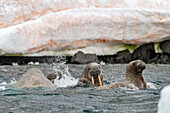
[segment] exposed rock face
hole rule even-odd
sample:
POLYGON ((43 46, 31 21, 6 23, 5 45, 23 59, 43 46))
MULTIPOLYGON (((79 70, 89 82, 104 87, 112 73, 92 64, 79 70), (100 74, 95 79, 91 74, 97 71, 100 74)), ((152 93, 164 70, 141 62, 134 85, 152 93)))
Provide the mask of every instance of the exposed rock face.
POLYGON ((0 11, 0 50, 1 50, 0 54, 11 53, 20 53, 24 54, 31 53, 35 53, 41 51, 50 51, 72 49, 83 47, 94 46, 101 44, 106 46, 109 44, 137 44, 148 43, 162 40, 170 36, 170 32, 169 28, 170 24, 170 6, 169 8, 170 0, 150 0, 150 3, 146 0, 132 0, 134 1, 123 0, 118 2, 117 0, 95 0, 91 1, 87 0, 47 0, 30 0, 17 0, 13 1, 9 0, 1 0, 0 3, 1 8, 0 11))
POLYGON ((75 54, 72 58, 72 61, 70 62, 77 64, 87 64, 93 62, 98 62, 98 59, 96 54, 86 54, 80 51, 79 52, 75 54))
POLYGON ((145 62, 147 62, 151 59, 155 57, 156 55, 154 48, 154 44, 152 43, 148 44, 146 44, 139 47, 140 48, 135 49, 132 55, 132 59, 134 60, 139 59, 145 62))
POLYGON ((131 59, 132 55, 129 51, 130 50, 123 50, 125 51, 121 51, 117 53, 117 58, 116 59, 117 63, 129 63, 130 62, 132 58, 131 59))
POLYGON ((160 47, 164 53, 170 54, 170 40, 165 40, 167 41, 164 41, 160 43, 160 47))
POLYGON ((48 80, 44 75, 40 69, 34 68, 32 68, 30 69, 20 77, 17 81, 18 82, 12 85, 17 88, 32 87, 50 87, 54 86, 51 81, 48 80))

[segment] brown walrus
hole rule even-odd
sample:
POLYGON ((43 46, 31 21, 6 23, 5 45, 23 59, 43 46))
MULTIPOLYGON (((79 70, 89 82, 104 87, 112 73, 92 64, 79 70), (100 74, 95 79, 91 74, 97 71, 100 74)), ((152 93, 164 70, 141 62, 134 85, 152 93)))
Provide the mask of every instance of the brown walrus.
POLYGON ((81 82, 87 84, 91 84, 95 86, 103 86, 103 75, 101 65, 97 63, 91 63, 87 65, 84 70, 79 80, 79 82, 81 82))
POLYGON ((48 78, 54 85, 54 81, 57 77, 58 76, 59 76, 58 80, 60 80, 62 77, 62 73, 58 71, 56 72, 51 73, 47 76, 47 80, 48 78))
POLYGON ((16 88, 32 87, 53 87, 54 85, 46 78, 41 70, 37 68, 32 68, 28 70, 17 80, 17 82, 11 85, 16 88))
POLYGON ((143 61, 139 60, 134 60, 136 61, 132 61, 127 65, 126 70, 125 81, 123 82, 118 82, 108 85, 101 87, 98 88, 101 89, 111 89, 119 87, 125 87, 133 89, 134 87, 135 86, 140 89, 142 89, 146 88, 146 83, 143 77, 142 73, 145 68, 146 70, 146 65, 143 61))

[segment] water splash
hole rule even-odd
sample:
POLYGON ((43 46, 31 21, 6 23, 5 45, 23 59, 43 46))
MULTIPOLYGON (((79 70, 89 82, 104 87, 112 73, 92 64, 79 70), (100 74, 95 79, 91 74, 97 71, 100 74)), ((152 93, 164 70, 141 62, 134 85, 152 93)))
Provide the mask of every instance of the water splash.
POLYGON ((4 81, 5 82, 1 82, 0 85, 0 91, 6 90, 7 89, 6 86, 8 83, 4 81))
POLYGON ((149 82, 147 82, 146 85, 148 89, 157 89, 153 83, 149 82))
POLYGON ((125 87, 119 87, 120 89, 129 90, 138 90, 140 89, 133 84, 127 84, 130 85, 128 86, 132 88, 125 87))
POLYGON ((58 76, 57 77, 54 81, 54 85, 56 85, 58 87, 64 87, 73 86, 77 85, 78 81, 78 79, 76 79, 70 75, 72 74, 69 73, 69 69, 68 66, 65 65, 65 62, 64 62, 57 64, 52 64, 56 66, 53 66, 53 70, 55 70, 56 74, 59 73, 63 76, 62 77, 58 76))
POLYGON ((9 89, 9 87, 8 86, 12 84, 18 82, 14 79, 16 78, 11 78, 10 82, 8 83, 5 81, 4 81, 0 83, 0 91, 9 89))
POLYGON ((0 91, 5 90, 6 90, 5 86, 0 86, 0 91))

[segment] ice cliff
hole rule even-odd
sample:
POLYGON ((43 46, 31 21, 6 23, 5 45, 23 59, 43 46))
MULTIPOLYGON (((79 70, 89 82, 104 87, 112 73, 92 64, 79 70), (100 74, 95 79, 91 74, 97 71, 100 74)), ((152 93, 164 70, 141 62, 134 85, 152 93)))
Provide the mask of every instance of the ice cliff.
POLYGON ((114 48, 110 49, 111 46, 119 44, 140 44, 154 42, 158 42, 167 39, 170 35, 170 6, 170 0, 123 0, 119 1, 115 0, 47 0, 12 0, 1 0, 0 3, 0 54, 6 54, 8 53, 13 54, 38 55, 55 55, 59 50, 59 54, 65 54, 72 50, 73 54, 78 50, 82 49, 86 52, 95 52, 98 54, 104 54, 113 53, 113 49, 114 48), (61 51, 68 51, 64 53, 61 51))

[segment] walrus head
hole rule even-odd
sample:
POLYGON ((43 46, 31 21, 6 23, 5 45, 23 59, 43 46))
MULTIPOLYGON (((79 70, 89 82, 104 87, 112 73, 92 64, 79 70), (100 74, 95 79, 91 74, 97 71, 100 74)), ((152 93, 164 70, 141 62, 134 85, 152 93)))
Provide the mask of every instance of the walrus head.
POLYGON ((54 82, 54 81, 57 77, 58 76, 59 76, 58 80, 60 80, 62 76, 62 73, 58 71, 56 72, 51 73, 47 76, 47 80, 48 78, 53 84, 54 82))
POLYGON ((84 70, 80 78, 81 79, 86 79, 90 81, 93 85, 98 86, 102 86, 103 84, 103 75, 101 65, 97 63, 91 63, 87 65, 84 70))
POLYGON ((143 61, 139 60, 137 60, 130 62, 127 66, 126 71, 127 71, 131 72, 135 74, 142 73, 145 68, 146 70, 146 65, 143 61))
POLYGON ((143 61, 139 60, 134 60, 136 61, 132 61, 127 65, 126 70, 126 76, 125 81, 128 82, 132 83, 133 84, 139 88, 140 89, 146 88, 146 84, 142 75, 143 70, 146 69, 146 65, 143 61))

